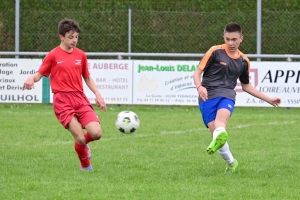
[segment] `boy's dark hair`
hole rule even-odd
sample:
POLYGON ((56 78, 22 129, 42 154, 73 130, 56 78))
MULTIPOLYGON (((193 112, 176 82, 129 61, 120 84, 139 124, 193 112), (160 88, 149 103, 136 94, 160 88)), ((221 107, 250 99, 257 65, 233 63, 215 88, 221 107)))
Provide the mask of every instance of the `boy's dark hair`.
POLYGON ((241 36, 242 34, 242 29, 240 25, 237 23, 234 22, 227 24, 224 30, 224 34, 226 32, 236 32, 240 33, 241 36))
POLYGON ((66 33, 72 31, 79 33, 80 33, 81 30, 80 29, 79 25, 76 21, 71 19, 66 19, 66 18, 62 20, 59 23, 58 27, 58 31, 59 35, 61 35, 65 36, 66 33))

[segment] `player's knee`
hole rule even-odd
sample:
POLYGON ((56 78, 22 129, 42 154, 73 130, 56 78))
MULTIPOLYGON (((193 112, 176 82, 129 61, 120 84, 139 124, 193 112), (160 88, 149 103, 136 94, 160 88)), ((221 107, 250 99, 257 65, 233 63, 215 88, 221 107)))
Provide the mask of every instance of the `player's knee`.
POLYGON ((220 117, 216 118, 216 119, 214 123, 215 128, 217 128, 221 126, 222 127, 226 126, 224 127, 226 127, 228 120, 227 118, 223 117, 220 117))
POLYGON ((98 131, 96 135, 95 133, 95 138, 93 139, 98 140, 102 137, 102 131, 99 131, 99 133, 98 131))
POLYGON ((83 137, 79 137, 75 138, 76 142, 77 143, 81 145, 82 145, 86 144, 86 140, 84 136, 83 137))
POLYGON ((96 129, 98 130, 95 130, 91 133, 90 133, 92 136, 94 140, 99 140, 102 136, 102 130, 100 129, 96 129))

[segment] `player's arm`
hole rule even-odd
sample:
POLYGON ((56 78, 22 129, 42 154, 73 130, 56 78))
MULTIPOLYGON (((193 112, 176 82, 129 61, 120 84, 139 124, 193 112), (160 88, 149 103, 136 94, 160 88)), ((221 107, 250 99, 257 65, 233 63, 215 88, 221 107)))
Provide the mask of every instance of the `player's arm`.
POLYGON ((281 99, 277 97, 271 97, 261 92, 251 85, 250 83, 246 84, 241 83, 242 87, 243 90, 253 96, 262 100, 263 100, 268 103, 274 106, 275 107, 279 106, 280 102, 281 104, 281 99))
POLYGON ((97 97, 102 98, 102 97, 99 91, 98 90, 96 85, 92 77, 91 76, 87 76, 89 77, 84 78, 84 80, 86 84, 89 88, 95 95, 97 97))
POLYGON ((82 76, 86 84, 93 93, 95 94, 96 98, 97 100, 97 98, 102 99, 102 97, 93 79, 90 75, 90 73, 88 67, 88 62, 87 58, 85 54, 83 54, 82 61, 82 76))
POLYGON ((105 102, 97 88, 97 87, 92 77, 90 76, 87 77, 85 77, 84 80, 86 84, 89 88, 95 95, 96 97, 95 101, 97 106, 101 108, 103 112, 107 110, 105 102))
POLYGON ((196 87, 197 91, 198 89, 198 88, 202 86, 201 83, 201 76, 203 72, 204 71, 199 68, 197 68, 193 75, 194 83, 196 87))
POLYGON ((38 71, 38 72, 33 75, 28 77, 24 83, 23 88, 23 90, 26 89, 30 90, 34 88, 34 83, 40 81, 43 76, 44 76, 48 77, 50 74, 53 60, 53 56, 50 52, 44 59, 38 71))
POLYGON ((196 70, 193 75, 194 83, 196 87, 198 94, 204 101, 208 99, 207 91, 206 88, 203 87, 201 83, 201 76, 204 71, 204 69, 210 65, 212 63, 213 59, 213 54, 214 50, 212 47, 204 56, 200 62, 197 69, 196 70))
POLYGON ((242 89, 246 92, 255 97, 265 101, 268 102, 270 101, 270 97, 261 92, 251 85, 250 83, 246 84, 241 83, 242 89))
POLYGON ((34 83, 40 81, 40 79, 44 76, 38 72, 33 75, 28 77, 26 81, 25 81, 23 86, 23 90, 26 89, 30 90, 34 88, 34 83))
POLYGON ((247 66, 245 66, 246 68, 242 74, 241 74, 239 78, 241 83, 242 89, 246 92, 253 96, 262 100, 269 103, 270 104, 276 107, 281 103, 281 99, 277 97, 270 97, 267 95, 261 92, 254 87, 250 84, 250 79, 249 75, 250 69, 250 63, 248 59, 247 61, 247 66))
POLYGON ((96 105, 101 108, 102 111, 106 111, 106 105, 103 98, 102 97, 93 79, 90 75, 88 68, 88 63, 87 58, 85 54, 83 54, 82 63, 82 76, 86 84, 89 88, 95 95, 96 96, 95 101, 96 105))
POLYGON ((193 75, 194 83, 196 86, 197 91, 199 96, 200 96, 200 98, 204 100, 204 101, 208 99, 207 91, 206 88, 204 88, 201 84, 201 76, 203 72, 203 70, 199 68, 197 68, 193 75))

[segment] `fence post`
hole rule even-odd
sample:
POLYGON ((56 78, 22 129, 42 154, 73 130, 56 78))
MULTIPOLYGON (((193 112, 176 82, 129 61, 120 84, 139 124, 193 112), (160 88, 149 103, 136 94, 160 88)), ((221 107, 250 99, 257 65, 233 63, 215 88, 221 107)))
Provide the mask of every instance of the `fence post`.
MULTIPOLYGON (((262 16, 262 0, 257 0, 257 50, 256 54, 261 54, 261 36, 262 32, 261 32, 262 16)), ((261 61, 261 58, 257 58, 257 61, 261 61)))
MULTIPOLYGON (((19 42, 20 44, 19 40, 20 36, 19 38, 20 31, 19 29, 20 27, 20 0, 15 0, 15 52, 19 52, 19 42)), ((17 55, 15 55, 16 60, 18 58, 20 57, 17 55)))
MULTIPOLYGON (((131 16, 132 18, 131 14, 131 10, 132 12, 131 7, 130 5, 128 8, 128 53, 131 53, 131 34, 132 30, 131 23, 131 16)), ((132 57, 128 57, 129 61, 131 58, 132 57)))

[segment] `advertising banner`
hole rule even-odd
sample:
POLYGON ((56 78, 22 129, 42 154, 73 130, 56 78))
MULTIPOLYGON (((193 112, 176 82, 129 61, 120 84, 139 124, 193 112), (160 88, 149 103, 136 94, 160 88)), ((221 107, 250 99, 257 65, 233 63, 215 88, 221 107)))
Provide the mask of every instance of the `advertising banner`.
POLYGON ((193 73, 197 67, 199 62, 197 61, 162 61, 140 60, 134 60, 133 87, 133 104, 165 105, 197 105, 198 100, 197 99, 198 95, 194 84, 193 77, 193 73))
MULTIPOLYGON (((125 104, 148 105, 198 105, 197 99, 198 95, 193 80, 193 74, 198 65, 199 61, 178 61, 132 60, 88 60, 90 73, 104 99, 107 104, 125 104)), ((282 98, 281 107, 300 107, 300 88, 299 84, 300 78, 300 62, 251 62, 250 77, 252 86, 269 96, 276 96, 282 98)), ((36 83, 34 90, 22 90, 23 85, 28 76, 33 75, 38 69, 42 61, 41 59, 0 59, 0 102, 27 103, 42 103, 43 90, 48 91, 49 87, 48 84, 42 84, 42 80, 36 83)), ((267 107, 271 105, 244 92, 241 85, 238 80, 236 91, 237 95, 235 105, 240 106, 267 107)), ((91 103, 95 104, 95 97, 83 80, 84 90, 91 103)), ((53 95, 50 89, 50 103, 53 103, 53 95)))
MULTIPOLYGON (((90 74, 94 81, 106 104, 132 104, 132 76, 133 70, 132 61, 124 60, 88 60, 90 74)), ((90 90, 83 80, 83 85, 85 94, 92 104, 95 104, 95 97, 94 93, 90 90)), ((53 102, 53 95, 50 89, 50 102, 53 102)))
POLYGON ((41 59, 0 59, 0 102, 15 103, 42 103, 42 81, 35 83, 35 88, 32 90, 22 90, 24 82, 25 82, 28 76, 35 74, 39 67, 42 61, 41 59))
MULTIPOLYGON (((250 72, 251 83, 255 88, 269 96, 276 96, 282 99, 281 107, 300 107, 300 63, 298 62, 251 62, 251 74, 250 72)), ((236 106, 258 106, 262 107, 272 106, 267 103, 252 96, 245 92, 243 92, 240 83, 237 84, 236 91, 237 93, 236 106)))
MULTIPOLYGON (((135 60, 134 65, 133 104, 168 105, 197 105, 197 97, 198 95, 193 82, 193 73, 197 67, 199 61, 141 61, 135 60)), ((299 84, 300 78, 300 62, 251 62, 250 77, 250 81, 252 86, 269 96, 276 96, 282 99, 281 107, 300 107, 300 100, 299 96, 300 92, 300 88, 299 84)), ((265 107, 272 106, 267 103, 243 91, 239 80, 235 89, 237 94, 235 105, 238 106, 265 107)))

